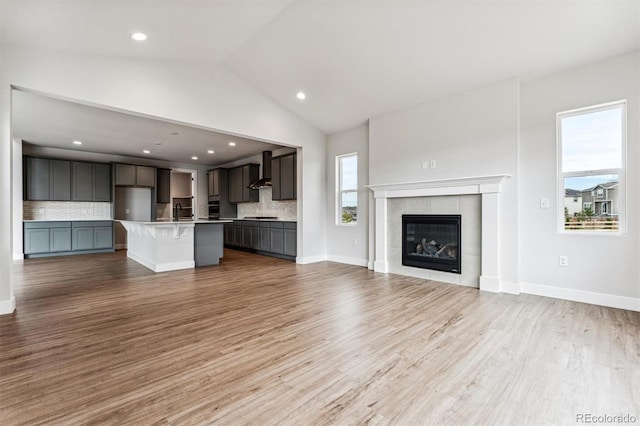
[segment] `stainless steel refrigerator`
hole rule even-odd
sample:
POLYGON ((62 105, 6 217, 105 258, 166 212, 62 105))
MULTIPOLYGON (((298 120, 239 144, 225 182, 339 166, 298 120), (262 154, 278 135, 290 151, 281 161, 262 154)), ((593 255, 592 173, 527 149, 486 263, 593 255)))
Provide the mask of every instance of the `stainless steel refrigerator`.
MULTIPOLYGON (((146 222, 151 221, 152 213, 152 188, 115 187, 114 212, 114 218, 118 220, 125 220, 146 222)), ((117 222, 115 224, 115 245, 116 249, 126 248, 126 231, 122 225, 117 222)))

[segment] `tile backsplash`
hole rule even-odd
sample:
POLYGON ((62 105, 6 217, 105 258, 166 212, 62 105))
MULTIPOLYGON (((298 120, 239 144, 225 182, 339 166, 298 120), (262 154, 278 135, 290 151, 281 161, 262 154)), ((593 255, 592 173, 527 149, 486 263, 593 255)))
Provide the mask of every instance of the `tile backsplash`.
POLYGON ((23 201, 23 220, 85 220, 89 219, 104 220, 112 220, 112 203, 106 202, 80 202, 58 201, 23 201))
POLYGON ((249 216, 273 216, 278 217, 278 219, 289 221, 297 221, 297 200, 285 201, 276 201, 272 200, 272 187, 260 188, 259 199, 261 200, 257 203, 241 203, 237 205, 237 217, 241 218, 249 216))

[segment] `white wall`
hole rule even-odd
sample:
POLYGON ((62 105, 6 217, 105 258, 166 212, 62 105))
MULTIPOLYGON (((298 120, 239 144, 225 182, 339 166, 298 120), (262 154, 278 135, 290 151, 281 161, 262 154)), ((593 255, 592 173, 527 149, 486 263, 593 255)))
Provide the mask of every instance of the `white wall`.
POLYGON ((370 119, 369 166, 370 184, 381 184, 505 174, 514 175, 503 183, 500 214, 503 231, 500 240, 500 278, 509 283, 518 283, 517 253, 518 247, 518 231, 517 200, 519 83, 516 78, 426 103, 370 119), (436 168, 422 169, 422 162, 436 160, 436 168))
MULTIPOLYGON (((0 211, 0 235, 4 236, 0 240, 0 314, 12 312, 15 305, 15 301, 11 284, 13 279, 13 265, 11 251, 13 236, 11 222, 11 215, 13 203, 11 187, 12 177, 12 142, 10 130, 10 120, 11 90, 6 78, 5 62, 0 58, 0 141, 1 145, 0 152, 0 205, 4 206, 0 211)), ((0 44, 0 56, 4 50, 0 44)))
MULTIPOLYGON (((640 282, 638 262, 638 242, 639 154, 639 54, 634 53, 581 67, 522 84, 522 124, 520 178, 520 236, 521 278, 524 292, 556 292, 559 296, 587 301, 585 292, 597 293, 595 303, 624 305, 625 299, 606 297, 610 295, 638 299, 640 295, 640 282), (577 235, 557 234, 558 209, 556 157, 556 112, 594 105, 627 98, 627 236, 577 235), (540 196, 551 199, 551 209, 539 209, 540 196), (569 267, 558 267, 558 255, 568 255, 569 267), (540 286, 551 286, 551 290, 540 286)), ((640 309, 640 302, 636 301, 636 309, 640 309)))
POLYGON ((332 135, 328 138, 327 151, 327 190, 326 194, 327 234, 327 256, 329 260, 363 266, 368 266, 368 216, 369 190, 363 186, 369 184, 369 173, 368 164, 369 160, 368 149, 369 133, 367 124, 359 127, 332 135), (356 226, 336 226, 336 156, 349 153, 358 153, 358 220, 356 226))
MULTIPOLYGON (((3 48, 0 60, 3 72, 0 83, 1 123, 0 204, 11 206, 10 187, 11 183, 10 164, 11 152, 9 120, 10 102, 9 97, 11 85, 93 105, 162 118, 285 145, 302 147, 299 195, 304 194, 299 212, 299 258, 302 263, 325 257, 326 251, 325 214, 324 204, 325 184, 326 138, 324 134, 285 110, 220 66, 208 63, 193 63, 51 53, 3 48)), ((11 262, 11 239, 3 238, 0 244, 0 301, 10 300, 12 296, 9 274, 11 262)), ((3 209, 0 224, 1 235, 11 235, 9 210, 3 209)))

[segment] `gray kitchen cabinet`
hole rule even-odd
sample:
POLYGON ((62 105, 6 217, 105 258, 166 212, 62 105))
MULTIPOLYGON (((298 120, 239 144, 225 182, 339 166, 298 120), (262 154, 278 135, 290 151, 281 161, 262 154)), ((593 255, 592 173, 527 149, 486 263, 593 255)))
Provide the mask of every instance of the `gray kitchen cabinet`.
POLYGON ((120 186, 156 187, 156 168, 149 166, 139 166, 127 164, 115 164, 115 185, 120 186))
POLYGON ((282 156, 276 157, 272 159, 272 200, 294 200, 297 198, 296 177, 296 152, 282 156))
POLYGON ((284 254, 284 237, 283 226, 282 222, 271 222, 269 231, 270 235, 270 246, 269 251, 275 253, 280 254, 284 254))
POLYGON ((242 188, 242 184, 243 180, 242 175, 242 168, 237 167, 229 169, 229 201, 232 203, 238 203, 242 202, 243 193, 242 188))
POLYGON ((72 185, 72 199, 75 201, 93 201, 93 164, 84 162, 72 162, 72 169, 73 174, 72 185))
POLYGON ((50 232, 48 227, 43 229, 24 229, 24 254, 37 253, 46 253, 50 251, 50 232))
POLYGON ((64 255, 85 253, 113 251, 113 225, 111 221, 38 221, 24 223, 24 253, 26 257, 40 257, 54 255, 64 255))
POLYGON ((156 182, 155 180, 156 176, 156 171, 155 167, 147 166, 136 166, 136 186, 145 187, 156 187, 156 182))
POLYGON ((80 251, 104 249, 113 249, 113 222, 109 221, 74 221, 72 224, 72 251, 80 251))
POLYGON ((64 252, 71 250, 71 222, 55 222, 39 221, 37 222, 26 222, 24 225, 24 251, 25 255, 32 254, 38 254, 64 252))
POLYGON ((107 202, 111 200, 111 166, 108 164, 81 162, 72 162, 72 201, 93 201, 91 202, 103 201, 107 202))
POLYGON ((71 165, 70 161, 64 160, 49 160, 50 168, 50 195, 49 200, 54 201, 71 201, 71 165))
POLYGON ((94 249, 113 249, 113 224, 102 226, 94 226, 94 249))
POLYGON ((261 222, 259 229, 259 238, 260 240, 259 245, 259 249, 263 251, 269 251, 270 247, 270 241, 269 222, 261 222))
POLYGON ((111 174, 111 168, 110 164, 97 163, 93 163, 93 182, 92 186, 93 188, 92 201, 101 202, 110 202, 111 200, 112 189, 111 174))
POLYGON ((170 203, 171 199, 171 193, 170 195, 171 185, 171 169, 157 168, 157 203, 170 203))
POLYGON ((296 222, 283 222, 283 239, 284 245, 283 250, 283 254, 290 256, 297 256, 297 226, 296 222))
POLYGON ((136 166, 127 164, 115 164, 115 186, 136 186, 136 166))
POLYGON ((255 202, 259 202, 259 191, 255 189, 249 189, 248 186, 259 179, 259 164, 247 164, 242 166, 236 167, 229 169, 229 201, 232 203, 255 202))
POLYGON ((41 200, 49 200, 50 194, 50 174, 49 159, 26 157, 24 162, 25 166, 24 177, 25 187, 24 191, 26 200, 32 200, 36 201, 41 200))
POLYGON ((211 198, 220 197, 220 189, 221 169, 215 169, 208 171, 208 196, 211 200, 211 198))
POLYGON ((264 255, 277 257, 290 260, 294 260, 297 253, 296 247, 297 241, 297 222, 266 221, 236 220, 234 223, 225 225, 224 245, 226 246, 264 255))
POLYGON ((224 227, 219 224, 211 223, 204 224, 196 223, 194 230, 194 256, 195 266, 198 267, 219 264, 219 260, 223 257, 223 231, 224 227))
POLYGON ((94 231, 93 227, 87 227, 83 226, 81 227, 74 227, 72 230, 72 248, 74 251, 83 250, 90 250, 94 248, 94 231))

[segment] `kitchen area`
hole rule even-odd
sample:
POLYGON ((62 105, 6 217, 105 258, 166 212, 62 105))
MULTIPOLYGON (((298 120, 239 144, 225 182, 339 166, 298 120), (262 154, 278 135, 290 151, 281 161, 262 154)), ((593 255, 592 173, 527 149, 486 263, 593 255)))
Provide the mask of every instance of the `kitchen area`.
POLYGON ((128 163, 100 163, 42 156, 39 147, 28 147, 23 159, 24 191, 23 195, 24 257, 29 258, 111 252, 127 249, 127 257, 156 272, 217 265, 224 256, 224 248, 233 249, 295 261, 297 236, 296 150, 282 148, 276 157, 269 151, 233 162, 228 167, 215 167, 206 171, 206 179, 198 179, 203 171, 128 163), (201 196, 206 188, 206 198, 201 196))

